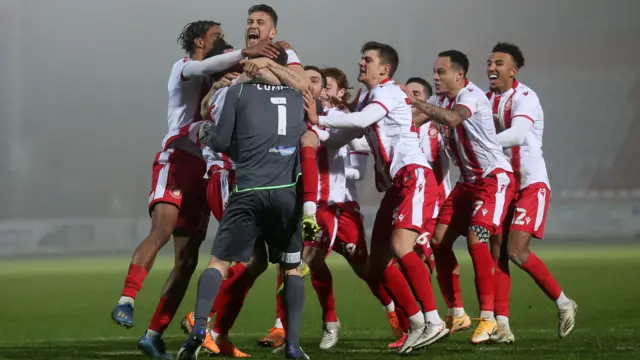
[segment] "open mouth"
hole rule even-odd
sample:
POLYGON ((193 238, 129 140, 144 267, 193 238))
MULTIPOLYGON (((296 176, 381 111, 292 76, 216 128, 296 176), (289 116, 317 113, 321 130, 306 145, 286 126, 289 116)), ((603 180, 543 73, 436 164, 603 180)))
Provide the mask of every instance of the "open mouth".
POLYGON ((255 30, 250 30, 247 35, 247 39, 250 40, 259 40, 259 32, 255 30))
POLYGON ((498 75, 496 74, 489 74, 489 80, 496 80, 498 79, 498 75))

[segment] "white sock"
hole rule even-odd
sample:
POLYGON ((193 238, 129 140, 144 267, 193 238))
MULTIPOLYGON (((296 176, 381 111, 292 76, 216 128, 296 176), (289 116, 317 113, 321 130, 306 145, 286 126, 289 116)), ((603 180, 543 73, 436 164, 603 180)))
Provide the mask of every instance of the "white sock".
POLYGON ((565 292, 561 292, 560 296, 554 301, 556 301, 556 305, 559 307, 566 304, 570 303, 570 299, 563 293, 565 292))
POLYGON ((220 335, 212 329, 210 329, 209 332, 214 341, 217 341, 220 335))
POLYGON ((480 318, 485 319, 491 320, 495 320, 494 316, 494 312, 492 311, 481 311, 480 314, 480 318))
POLYGON ((419 312, 408 318, 410 323, 411 329, 417 329, 423 326, 424 326, 425 321, 425 317, 423 313, 419 312))
POLYGON ((460 307, 458 308, 449 308, 448 311, 448 315, 457 317, 462 316, 466 313, 465 312, 464 308, 460 307))
POLYGON ((317 207, 316 208, 316 203, 310 201, 306 201, 303 205, 303 216, 315 216, 317 207))
POLYGON ((275 322, 275 323, 274 327, 279 329, 283 329, 283 325, 281 319, 279 318, 277 318, 275 322))
POLYGON ((499 326, 505 328, 509 328, 509 318, 505 316, 499 315, 495 317, 499 326))
POLYGON ((384 307, 387 313, 390 313, 395 311, 395 308, 393 300, 392 302, 387 305, 384 307))
POLYGON ((162 337, 162 333, 159 333, 159 332, 147 329, 145 336, 148 339, 153 340, 158 339, 162 337))
POLYGON ((133 307, 135 300, 135 299, 131 297, 125 296, 121 296, 121 297, 118 302, 118 305, 131 304, 133 307))
POLYGON ((438 325, 442 323, 442 319, 439 315, 437 310, 433 310, 424 313, 425 318, 427 323, 434 325, 438 325))

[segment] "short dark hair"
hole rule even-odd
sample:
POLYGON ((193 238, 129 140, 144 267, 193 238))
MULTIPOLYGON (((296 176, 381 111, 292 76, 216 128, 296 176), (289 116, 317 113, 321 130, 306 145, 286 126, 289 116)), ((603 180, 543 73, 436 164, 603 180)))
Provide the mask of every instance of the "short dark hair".
POLYGON ((399 65, 399 56, 396 50, 392 46, 377 42, 371 41, 364 44, 361 49, 361 53, 371 50, 376 50, 379 52, 379 56, 383 64, 390 65, 389 76, 391 78, 393 77, 399 65))
POLYGON ((493 52, 497 52, 509 54, 513 59, 518 69, 523 68, 525 64, 525 59, 521 50, 517 45, 505 42, 498 42, 491 51, 493 52))
POLYGON ((248 15, 250 15, 255 12, 263 12, 269 15, 271 18, 273 22, 275 27, 277 27, 278 20, 278 16, 276 12, 271 6, 264 4, 257 4, 259 5, 254 5, 250 7, 248 11, 248 15))
POLYGON ((311 65, 307 65, 303 67, 305 71, 310 70, 310 71, 314 71, 320 74, 322 81, 322 87, 325 87, 326 85, 326 77, 324 73, 319 67, 311 65))
POLYGON ((223 38, 219 38, 214 42, 212 50, 209 53, 205 54, 205 59, 214 56, 220 55, 224 53, 225 49, 229 46, 232 46, 226 42, 223 38))
POLYGON ((228 43, 224 46, 224 50, 230 50, 234 49, 233 45, 232 45, 229 43, 228 43))
POLYGON ((195 46, 194 41, 196 39, 204 37, 211 27, 216 26, 220 26, 221 24, 214 21, 206 20, 202 21, 198 21, 192 22, 184 26, 182 31, 178 38, 178 42, 183 50, 189 54, 192 54, 195 50, 195 46))
POLYGON ((423 86, 426 93, 427 93, 427 97, 429 97, 434 94, 431 86, 428 82, 428 81, 423 78, 419 77, 412 77, 407 80, 405 84, 407 85, 411 83, 415 83, 419 84, 423 86))
POLYGON ((456 50, 448 50, 439 53, 437 57, 449 57, 452 63, 463 70, 463 75, 467 75, 469 68, 469 62, 468 58, 465 54, 460 51, 456 50))

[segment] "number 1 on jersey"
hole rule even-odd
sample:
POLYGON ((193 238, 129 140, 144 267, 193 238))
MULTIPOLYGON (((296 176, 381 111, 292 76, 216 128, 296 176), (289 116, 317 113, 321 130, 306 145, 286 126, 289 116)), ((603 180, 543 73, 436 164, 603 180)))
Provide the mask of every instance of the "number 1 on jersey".
POLYGON ((277 105, 278 116, 277 131, 278 135, 286 136, 287 123, 287 119, 286 98, 284 97, 271 97, 270 100, 272 104, 277 105))

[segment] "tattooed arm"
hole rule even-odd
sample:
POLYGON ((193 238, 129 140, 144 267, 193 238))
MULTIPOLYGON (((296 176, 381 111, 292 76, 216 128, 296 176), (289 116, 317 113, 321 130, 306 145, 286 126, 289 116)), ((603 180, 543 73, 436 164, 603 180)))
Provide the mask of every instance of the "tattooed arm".
POLYGON ((435 121, 441 124, 453 127, 459 124, 470 117, 472 114, 469 108, 465 105, 455 104, 451 111, 428 103, 422 100, 412 99, 412 105, 423 113, 427 115, 427 118, 414 117, 415 125, 419 126, 423 125, 426 121, 431 120, 435 121))
POLYGON ((303 71, 297 71, 288 67, 281 66, 273 61, 268 61, 267 67, 282 83, 292 88, 302 91, 306 90, 309 86, 309 80, 304 72, 304 69, 299 65, 294 65, 299 68, 303 71))

